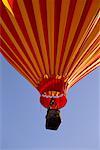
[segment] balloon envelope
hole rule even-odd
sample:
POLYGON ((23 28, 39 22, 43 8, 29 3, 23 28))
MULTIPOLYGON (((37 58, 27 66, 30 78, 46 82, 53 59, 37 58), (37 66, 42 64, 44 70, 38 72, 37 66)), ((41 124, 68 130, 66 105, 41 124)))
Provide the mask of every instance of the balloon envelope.
MULTIPOLYGON (((1 42, 0 49, 3 55, 9 62, 17 70, 34 86, 41 92, 41 88, 44 89, 42 93, 47 92, 45 88, 48 88, 48 92, 53 91, 51 94, 53 96, 57 96, 58 91, 58 96, 62 94, 90 72, 100 65, 100 53, 98 44, 99 42, 99 4, 98 0, 36 0, 2 0, 0 3, 1 14, 0 19, 1 24, 0 27, 1 33, 0 38, 1 42), (53 84, 57 83, 55 87, 61 87, 63 83, 63 86, 64 88, 61 93, 60 91, 55 89, 53 84), (64 82, 60 84, 58 80, 59 80, 64 82), (56 91, 56 95, 54 92, 56 91)), ((64 99, 62 106, 66 103, 64 99)))

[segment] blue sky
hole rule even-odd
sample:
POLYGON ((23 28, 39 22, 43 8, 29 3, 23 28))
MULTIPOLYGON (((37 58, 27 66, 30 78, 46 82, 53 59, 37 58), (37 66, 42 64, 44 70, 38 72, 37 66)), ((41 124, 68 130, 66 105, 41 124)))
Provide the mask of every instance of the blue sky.
POLYGON ((100 101, 100 96, 99 92, 100 88, 99 86, 100 82, 99 75, 100 77, 100 71, 98 68, 83 79, 70 89, 67 96, 68 102, 65 108, 61 109, 62 123, 60 127, 57 131, 45 130, 45 121, 46 109, 41 106, 39 102, 39 94, 37 90, 27 81, 0 55, 0 132, 0 150, 58 150, 100 150, 100 132, 99 128, 100 124, 100 106, 99 99, 100 101))

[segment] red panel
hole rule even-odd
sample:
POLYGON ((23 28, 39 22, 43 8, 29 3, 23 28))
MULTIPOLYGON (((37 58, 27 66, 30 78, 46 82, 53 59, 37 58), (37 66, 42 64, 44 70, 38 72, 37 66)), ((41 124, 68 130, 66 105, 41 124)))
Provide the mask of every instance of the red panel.
POLYGON ((49 52, 49 48, 48 37, 48 33, 47 20, 47 13, 46 4, 46 0, 42 0, 38 1, 40 2, 40 8, 42 21, 43 27, 44 36, 45 40, 46 48, 48 57, 49 69, 50 74, 51 74, 50 65, 50 61, 49 52))
MULTIPOLYGON (((57 50, 58 40, 59 29, 60 19, 61 6, 62 0, 55 0, 55 4, 54 13, 54 64, 56 64, 56 59, 57 51, 58 51, 60 50, 57 50)), ((55 65, 54 67, 54 74, 55 72, 55 65)))
POLYGON ((8 0, 9 4, 10 4, 11 8, 13 8, 13 4, 15 0, 8 0))

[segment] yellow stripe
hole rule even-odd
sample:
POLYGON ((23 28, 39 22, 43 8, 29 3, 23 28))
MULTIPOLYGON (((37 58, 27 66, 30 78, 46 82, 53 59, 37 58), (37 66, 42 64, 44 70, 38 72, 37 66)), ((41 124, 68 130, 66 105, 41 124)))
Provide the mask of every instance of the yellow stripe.
POLYGON ((70 2, 70 0, 62 0, 61 9, 60 18, 59 33, 58 38, 57 53, 56 62, 55 66, 56 65, 55 70, 56 76, 58 73, 59 75, 58 70, 59 65, 62 65, 58 63, 60 63, 60 59, 62 46, 64 35, 65 28, 68 14, 68 10, 70 2))
POLYGON ((76 31, 81 17, 83 11, 86 1, 87 0, 82 1, 80 0, 78 1, 77 2, 75 8, 73 17, 70 29, 67 41, 65 50, 64 55, 62 59, 62 62, 60 70, 60 75, 62 73, 66 60, 68 56, 69 50, 71 45, 76 31))
MULTIPOLYGON (((31 27, 30 21, 28 17, 27 11, 26 10, 25 5, 23 1, 23 0, 19 1, 17 1, 21 14, 26 28, 27 30, 28 35, 30 39, 32 45, 34 49, 34 51, 39 62, 41 66, 42 72, 44 74, 45 74, 45 70, 44 69, 43 64, 40 53, 38 48, 34 34, 32 30, 32 25, 31 27)), ((32 61, 32 55, 31 51, 29 51, 27 50, 28 53, 32 61)), ((35 63, 35 68, 36 66, 37 70, 39 73, 40 74, 39 70, 36 64, 35 63)))
POLYGON ((51 75, 52 74, 54 74, 54 0, 48 0, 46 1, 47 3, 47 18, 48 32, 49 47, 50 64, 51 75))
POLYGON ((6 7, 10 12, 10 13, 14 16, 11 6, 9 4, 8 0, 2 0, 2 1, 6 7))
POLYGON ((42 51, 42 54, 44 62, 46 69, 46 74, 49 74, 49 67, 47 53, 45 41, 43 29, 41 17, 40 8, 39 4, 39 0, 32 0, 33 7, 35 16, 36 23, 39 37, 41 47, 42 51))

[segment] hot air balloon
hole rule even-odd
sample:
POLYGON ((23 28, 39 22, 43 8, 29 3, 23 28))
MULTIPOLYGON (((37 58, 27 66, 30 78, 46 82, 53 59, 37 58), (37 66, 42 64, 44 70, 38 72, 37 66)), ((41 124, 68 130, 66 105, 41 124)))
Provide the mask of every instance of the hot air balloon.
POLYGON ((48 129, 57 130, 61 122, 60 113, 60 109, 66 105, 67 101, 66 95, 69 89, 76 83, 100 65, 99 34, 99 0, 0 0, 0 8, 1 12, 0 19, 1 24, 0 25, 0 39, 1 43, 0 46, 0 50, 2 54, 9 63, 31 83, 40 93, 40 103, 47 109, 46 122, 46 128, 48 129))

